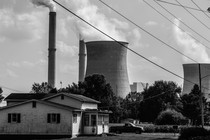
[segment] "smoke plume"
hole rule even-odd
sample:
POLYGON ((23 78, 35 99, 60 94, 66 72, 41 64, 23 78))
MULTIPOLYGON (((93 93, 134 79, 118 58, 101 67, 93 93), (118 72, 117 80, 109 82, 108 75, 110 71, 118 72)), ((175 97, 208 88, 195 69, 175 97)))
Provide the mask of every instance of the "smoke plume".
POLYGON ((41 6, 48 7, 49 8, 51 12, 55 12, 56 10, 56 8, 55 3, 51 0, 31 0, 33 4, 38 5, 36 6, 41 6))
MULTIPOLYGON (((66 0, 66 5, 71 8, 71 10, 84 19, 88 22, 90 23, 100 30, 109 35, 115 39, 119 41, 125 41, 127 40, 126 37, 128 30, 129 26, 127 23, 114 18, 108 18, 97 6, 93 4, 88 0, 70 0, 72 1, 66 0)), ((83 22, 75 19, 77 26, 78 27, 80 32, 85 39, 90 41, 91 40, 112 40, 101 33, 91 27, 83 22)))
MULTIPOLYGON (((200 63, 205 63, 210 62, 210 59, 206 51, 206 50, 205 46, 204 46, 192 38, 185 32, 184 32, 179 28, 180 24, 180 21, 177 19, 175 19, 174 22, 177 26, 174 25, 173 30, 174 36, 178 45, 181 47, 182 47, 183 52, 188 56, 200 63)), ((184 58, 183 57, 184 61, 186 63, 193 62, 191 61, 185 57, 184 58)))

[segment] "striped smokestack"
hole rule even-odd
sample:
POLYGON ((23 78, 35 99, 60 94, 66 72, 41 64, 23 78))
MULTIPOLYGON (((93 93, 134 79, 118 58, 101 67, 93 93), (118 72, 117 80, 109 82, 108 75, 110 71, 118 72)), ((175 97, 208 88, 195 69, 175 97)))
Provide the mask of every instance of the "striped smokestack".
POLYGON ((48 84, 52 86, 53 87, 55 87, 55 73, 56 57, 56 53, 55 55, 56 49, 56 45, 55 47, 56 39, 56 12, 52 12, 52 10, 49 14, 49 47, 48 52, 49 50, 48 59, 48 84))
POLYGON ((84 80, 85 76, 85 72, 86 60, 86 50, 85 43, 83 39, 80 39, 79 44, 79 82, 85 81, 84 80))

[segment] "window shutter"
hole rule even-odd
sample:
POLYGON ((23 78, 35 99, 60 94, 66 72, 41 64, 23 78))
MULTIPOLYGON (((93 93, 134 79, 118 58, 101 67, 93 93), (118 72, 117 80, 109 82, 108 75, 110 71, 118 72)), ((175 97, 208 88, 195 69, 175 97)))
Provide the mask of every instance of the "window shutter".
POLYGON ((51 118, 51 114, 47 114, 47 123, 50 123, 51 121, 50 122, 51 118))
POLYGON ((60 123, 60 114, 57 114, 57 123, 60 123))
POLYGON ((11 114, 9 112, 8 117, 8 123, 11 123, 11 114))
POLYGON ((17 115, 17 123, 20 123, 21 121, 21 114, 19 112, 17 115))

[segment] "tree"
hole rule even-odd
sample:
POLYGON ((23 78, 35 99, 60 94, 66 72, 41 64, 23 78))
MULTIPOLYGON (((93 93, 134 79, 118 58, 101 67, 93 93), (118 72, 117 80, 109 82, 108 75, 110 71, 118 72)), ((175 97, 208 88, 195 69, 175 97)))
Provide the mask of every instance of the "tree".
MULTIPOLYGON (((200 90, 198 85, 196 83, 193 88, 189 94, 186 94, 181 97, 181 99, 183 106, 182 114, 190 119, 192 124, 195 125, 196 125, 200 124, 201 120, 200 114, 201 115, 200 98, 200 90)), ((205 105, 205 100, 204 103, 205 105)))
POLYGON ((32 93, 57 93, 57 89, 55 88, 54 88, 46 82, 42 82, 41 84, 37 83, 34 83, 32 86, 31 94, 32 93))
POLYGON ((171 81, 164 81, 160 80, 162 81, 155 81, 153 85, 149 87, 148 88, 148 89, 143 91, 142 93, 144 97, 144 99, 140 104, 140 117, 141 121, 154 122, 160 112, 169 108, 173 109, 177 111, 181 110, 182 106, 182 105, 178 96, 176 95, 179 94, 181 91, 181 87, 178 86, 175 82, 171 81))
POLYGON ((179 125, 183 124, 181 125, 187 124, 188 121, 187 120, 181 113, 176 111, 172 109, 166 109, 166 110, 161 112, 158 116, 155 122, 158 125, 179 125))
POLYGON ((123 113, 125 115, 122 117, 127 118, 139 119, 140 113, 139 109, 140 107, 140 103, 143 99, 143 95, 140 93, 136 92, 132 92, 128 94, 123 101, 123 104, 122 105, 124 109, 125 109, 123 113))

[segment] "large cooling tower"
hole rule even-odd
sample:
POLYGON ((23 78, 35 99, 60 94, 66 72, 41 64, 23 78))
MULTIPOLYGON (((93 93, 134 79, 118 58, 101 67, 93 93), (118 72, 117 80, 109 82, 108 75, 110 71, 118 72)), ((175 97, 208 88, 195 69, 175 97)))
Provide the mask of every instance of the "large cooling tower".
POLYGON ((56 12, 50 12, 49 15, 49 47, 48 52, 49 50, 48 63, 48 84, 52 86, 53 88, 55 85, 55 67, 56 57, 55 59, 56 55, 55 56, 56 48, 55 44, 56 40, 56 12))
MULTIPOLYGON (((190 93, 194 85, 195 84, 193 84, 189 82, 187 82, 190 81, 197 84, 198 86, 199 84, 199 64, 195 63, 191 63, 193 64, 183 64, 184 74, 184 78, 187 79, 184 81, 183 90, 183 94, 187 94, 190 93), (188 80, 189 81, 185 81, 187 80, 188 80)), ((210 93, 210 64, 204 63, 202 63, 201 65, 200 63, 201 80, 202 92, 203 92, 205 97, 207 98, 210 93)))
MULTIPOLYGON (((91 42, 87 42, 86 44, 87 54, 87 63, 86 76, 88 76, 94 74, 101 74, 105 76, 107 83, 110 83, 111 87, 112 87, 113 91, 116 95, 124 98, 130 91, 128 76, 127 71, 127 49, 123 47, 119 44, 113 41, 95 41, 91 42)), ((120 42, 126 46, 128 45, 128 43, 124 42, 120 42)))

